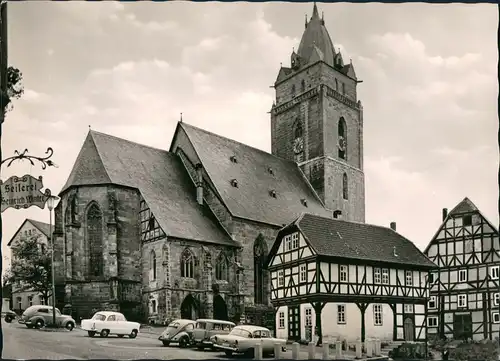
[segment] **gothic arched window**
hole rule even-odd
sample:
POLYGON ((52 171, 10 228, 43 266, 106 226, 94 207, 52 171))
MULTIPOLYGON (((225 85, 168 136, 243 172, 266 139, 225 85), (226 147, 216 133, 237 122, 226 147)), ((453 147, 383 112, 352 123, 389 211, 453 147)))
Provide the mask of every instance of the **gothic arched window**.
POLYGON ((343 188, 343 199, 347 200, 348 198, 348 178, 346 173, 344 173, 343 176, 342 186, 343 188))
POLYGON ((291 92, 292 96, 295 96, 296 90, 295 84, 293 84, 291 88, 291 92))
POLYGON ((229 273, 228 260, 224 253, 221 252, 217 259, 215 269, 216 276, 216 280, 223 280, 227 281, 229 277, 229 273))
POLYGON ((304 78, 301 82, 301 92, 305 92, 306 86, 304 78))
POLYGON ((265 242, 264 237, 260 234, 255 241, 254 246, 254 300, 255 304, 267 304, 267 284, 268 280, 267 273, 265 269, 265 265, 267 257, 267 246, 265 242))
POLYGON ((190 250, 189 249, 185 249, 181 256, 181 277, 186 278, 194 278, 194 256, 190 250))
POLYGON ((150 254, 150 280, 154 281, 157 277, 157 261, 155 253, 153 249, 150 254))
POLYGON ((98 277, 103 276, 103 225, 102 214, 97 204, 93 203, 87 210, 86 219, 86 238, 88 250, 88 275, 91 277, 98 277))
POLYGON ((338 157, 341 159, 346 160, 347 158, 347 148, 346 123, 344 118, 340 117, 338 124, 338 157))
POLYGON ((294 139, 301 138, 303 134, 303 131, 301 123, 298 120, 295 125, 294 134, 294 139))
POLYGON ((337 79, 335 79, 335 90, 338 91, 339 89, 339 84, 337 79))

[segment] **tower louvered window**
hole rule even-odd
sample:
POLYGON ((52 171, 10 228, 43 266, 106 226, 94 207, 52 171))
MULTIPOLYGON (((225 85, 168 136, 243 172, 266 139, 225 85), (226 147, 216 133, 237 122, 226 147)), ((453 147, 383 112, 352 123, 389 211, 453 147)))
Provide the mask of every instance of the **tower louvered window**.
POLYGON ((103 229, 102 214, 97 204, 92 204, 89 208, 87 212, 86 232, 89 258, 88 259, 88 272, 90 277, 98 277, 103 276, 103 229))

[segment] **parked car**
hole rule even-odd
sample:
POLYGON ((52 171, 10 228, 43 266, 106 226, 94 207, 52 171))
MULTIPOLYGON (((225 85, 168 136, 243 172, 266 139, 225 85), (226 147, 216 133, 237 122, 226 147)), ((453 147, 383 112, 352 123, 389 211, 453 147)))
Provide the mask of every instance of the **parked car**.
POLYGON ((17 318, 17 314, 13 311, 12 310, 2 311, 2 315, 4 318, 5 322, 10 323, 16 318, 17 318))
POLYGON ((136 338, 139 332, 140 324, 136 322, 127 321, 123 314, 118 312, 106 311, 101 311, 94 314, 94 316, 90 319, 86 319, 82 320, 81 325, 82 330, 87 331, 89 337, 93 337, 98 334, 102 337, 108 337, 109 334, 116 335, 121 338, 126 335, 130 338, 136 338))
POLYGON ((229 334, 225 335, 216 335, 212 337, 214 343, 214 347, 218 349, 224 350, 227 356, 231 356, 233 353, 240 354, 253 355, 254 349, 257 342, 261 342, 263 355, 270 355, 274 354, 274 350, 275 344, 280 344, 283 351, 286 351, 286 340, 271 337, 271 333, 269 329, 260 326, 246 325, 241 325, 233 328, 229 334))
POLYGON ((171 322, 160 336, 158 339, 162 342, 164 346, 169 346, 170 343, 178 343, 180 348, 190 347, 192 339, 192 335, 195 325, 195 321, 191 320, 183 319, 179 319, 171 322))
POLYGON ((61 314, 59 309, 55 308, 56 316, 56 325, 53 325, 53 310, 52 306, 42 305, 35 305, 29 307, 25 310, 17 322, 24 324, 29 328, 35 328, 39 329, 45 326, 52 326, 63 327, 70 331, 74 328, 76 323, 74 319, 70 316, 61 314))
POLYGON ((200 351, 208 347, 213 349, 213 342, 211 341, 211 337, 217 334, 228 334, 235 326, 234 322, 220 320, 208 319, 197 319, 192 338, 193 342, 200 351))

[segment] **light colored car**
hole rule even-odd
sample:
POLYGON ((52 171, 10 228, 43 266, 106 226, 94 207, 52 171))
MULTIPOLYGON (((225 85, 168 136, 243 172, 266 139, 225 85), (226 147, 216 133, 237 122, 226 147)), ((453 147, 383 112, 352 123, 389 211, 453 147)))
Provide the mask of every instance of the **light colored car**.
MULTIPOLYGON (((25 310, 17 322, 24 324, 29 328, 42 328, 47 325, 48 326, 53 326, 53 310, 52 306, 40 305, 35 305, 29 307, 25 310)), ((72 317, 68 315, 63 315, 56 307, 55 311, 56 315, 55 322, 57 327, 63 327, 70 331, 75 327, 76 322, 72 317)))
POLYGON ((191 342, 192 333, 194 329, 195 325, 195 321, 191 320, 182 319, 178 319, 171 322, 160 336, 158 339, 162 342, 164 346, 169 346, 170 343, 178 343, 180 348, 184 348, 190 346, 191 342))
POLYGON ((121 338, 127 335, 130 338, 136 338, 140 328, 140 324, 136 322, 127 321, 123 314, 118 312, 106 311, 101 311, 94 314, 94 316, 90 319, 82 320, 81 325, 82 330, 87 331, 89 337, 93 337, 98 334, 102 337, 107 337, 111 334, 116 335, 121 338))
POLYGON ((228 335, 216 335, 212 337, 214 343, 214 347, 218 349, 224 350, 227 356, 231 356, 233 353, 238 354, 245 354, 249 356, 254 354, 254 348, 257 342, 261 342, 263 355, 273 355, 275 344, 281 345, 282 351, 286 351, 286 340, 271 337, 270 330, 264 327, 249 325, 241 325, 233 328, 233 329, 228 335))
POLYGON ((232 330, 235 325, 233 322, 220 320, 210 319, 197 319, 196 322, 195 328, 193 332, 192 340, 199 350, 202 350, 208 347, 213 349, 213 342, 211 341, 211 337, 218 334, 228 334, 232 330))

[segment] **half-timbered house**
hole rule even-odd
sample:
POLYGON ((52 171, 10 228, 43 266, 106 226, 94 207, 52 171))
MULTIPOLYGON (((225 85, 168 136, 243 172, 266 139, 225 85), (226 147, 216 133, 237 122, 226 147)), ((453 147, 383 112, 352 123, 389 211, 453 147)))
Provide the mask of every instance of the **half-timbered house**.
POLYGON ((277 336, 290 339, 311 339, 311 334, 317 334, 320 344, 325 336, 342 340, 351 341, 361 338, 374 337, 386 340, 426 340, 427 273, 436 266, 410 241, 395 231, 395 223, 390 224, 394 229, 304 214, 280 231, 270 252, 268 266, 271 276, 271 301, 276 310, 277 336))
POLYGON ((499 316, 499 278, 500 256, 499 232, 484 216, 469 199, 465 197, 449 214, 445 208, 442 214, 442 223, 435 235, 425 250, 426 255, 439 266, 438 270, 431 274, 430 280, 431 284, 428 308, 428 323, 429 333, 440 337, 444 336, 450 338, 494 339, 499 336, 500 323, 499 316))

